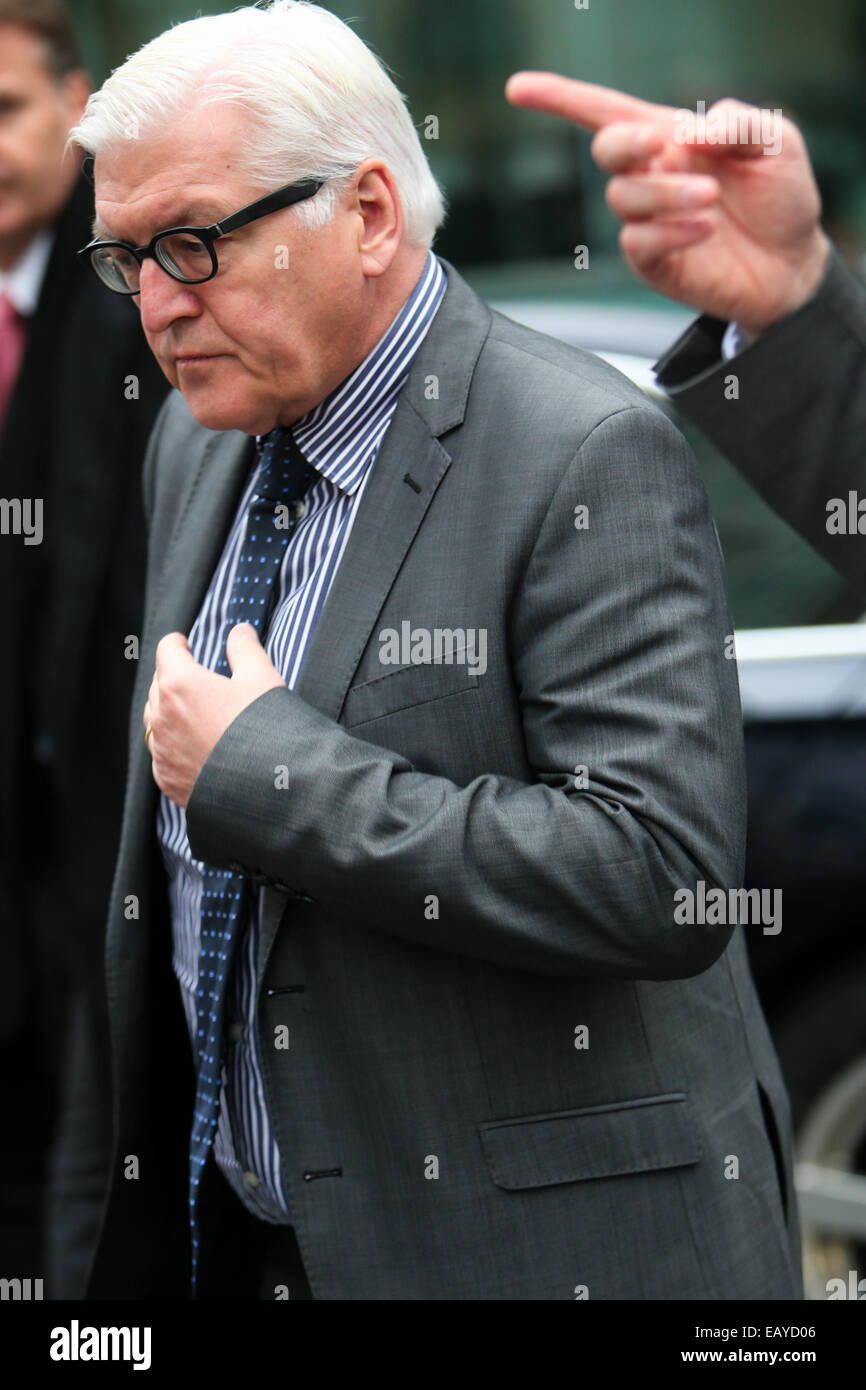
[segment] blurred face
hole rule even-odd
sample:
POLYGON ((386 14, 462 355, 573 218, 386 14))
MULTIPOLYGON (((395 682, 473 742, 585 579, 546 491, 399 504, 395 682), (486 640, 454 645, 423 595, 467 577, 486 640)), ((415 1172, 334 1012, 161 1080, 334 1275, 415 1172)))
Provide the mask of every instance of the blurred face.
MULTIPOLYGON (((171 278, 151 257, 143 262, 138 302, 146 338, 168 380, 181 391, 197 421, 210 429, 238 429, 252 434, 291 424, 337 386, 373 347, 392 316, 383 271, 394 264, 403 224, 386 236, 387 210, 378 211, 375 170, 369 176, 375 195, 365 200, 356 186, 342 201, 331 224, 310 232, 299 225, 290 208, 273 213, 217 241, 218 275, 202 285, 185 285, 171 278)), ((159 231, 178 225, 202 226, 219 220, 269 191, 253 186, 238 160, 244 112, 230 106, 211 106, 185 115, 168 134, 152 140, 125 140, 107 148, 95 158, 96 234, 144 245, 159 231)))
POLYGON ((36 35, 18 26, 0 24, 0 266, 5 269, 12 265, 39 229, 51 223, 67 198, 81 161, 73 152, 64 160, 63 149, 70 127, 79 120, 90 88, 85 73, 74 73, 57 83, 45 65, 43 42, 36 35))

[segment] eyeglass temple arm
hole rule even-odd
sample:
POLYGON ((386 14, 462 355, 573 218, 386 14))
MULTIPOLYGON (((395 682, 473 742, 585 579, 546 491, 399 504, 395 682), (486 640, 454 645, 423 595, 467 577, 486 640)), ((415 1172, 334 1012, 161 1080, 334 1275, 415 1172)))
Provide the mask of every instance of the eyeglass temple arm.
POLYGON ((311 197, 319 190, 324 180, 309 179, 300 181, 288 190, 281 190, 257 200, 219 222, 206 229, 219 237, 246 224, 251 220, 266 216, 270 213, 311 197))
MULTIPOLYGON (((323 184, 324 180, 309 179, 297 182, 288 190, 280 190, 248 205, 232 215, 206 228, 200 229, 218 237, 245 225, 254 218, 258 218, 313 196, 323 184)), ((142 253, 150 250, 150 246, 135 247, 129 242, 109 239, 108 244, 124 245, 137 257, 142 253)), ((97 238, 76 253, 79 257, 86 255, 102 244, 103 238, 97 238)))

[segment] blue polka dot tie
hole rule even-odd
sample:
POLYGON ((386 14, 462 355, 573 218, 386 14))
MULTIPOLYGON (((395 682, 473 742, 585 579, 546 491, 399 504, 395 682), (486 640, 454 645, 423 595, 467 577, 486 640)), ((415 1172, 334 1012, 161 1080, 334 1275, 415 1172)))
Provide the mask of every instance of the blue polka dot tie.
MULTIPOLYGON (((198 1201, 200 1184, 212 1147, 218 1119, 222 1071, 224 1010, 226 989, 239 930, 248 904, 248 886, 242 876, 205 865, 203 876, 199 957, 196 997, 196 1095, 190 1145, 189 1207, 192 1257, 192 1294, 196 1297, 200 1240, 198 1201)), ((275 581, 298 516, 298 504, 317 472, 303 457, 288 428, 277 428, 264 438, 254 491, 248 509, 244 539, 234 578, 219 647, 218 674, 230 675, 224 643, 232 626, 249 621, 264 639, 275 593, 275 581)))

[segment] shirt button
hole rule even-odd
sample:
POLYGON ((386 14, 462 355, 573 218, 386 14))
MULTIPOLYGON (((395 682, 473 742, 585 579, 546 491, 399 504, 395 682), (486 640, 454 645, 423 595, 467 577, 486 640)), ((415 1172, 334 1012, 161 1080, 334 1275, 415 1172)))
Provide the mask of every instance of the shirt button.
POLYGON ((298 500, 295 504, 294 512, 295 520, 299 520, 305 515, 307 503, 303 500, 298 500))
POLYGON ((261 1184, 261 1179, 253 1172, 248 1170, 244 1172, 243 1177, 246 1184, 253 1189, 257 1188, 261 1184))
POLYGON ((242 1024, 236 1022, 231 1025, 229 1031, 229 1035, 232 1042, 236 1042, 240 1041, 243 1035, 243 1029, 242 1024))

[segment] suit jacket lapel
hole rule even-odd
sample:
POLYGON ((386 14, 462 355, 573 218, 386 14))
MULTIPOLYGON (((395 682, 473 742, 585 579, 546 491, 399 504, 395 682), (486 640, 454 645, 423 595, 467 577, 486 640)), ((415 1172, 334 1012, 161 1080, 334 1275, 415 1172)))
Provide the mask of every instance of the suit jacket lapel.
POLYGON ((295 689, 300 696, 333 719, 338 720, 346 694, 381 607, 449 463, 449 455, 412 410, 398 405, 358 510, 348 542, 305 657, 295 689))
POLYGON ((154 576, 149 577, 152 595, 149 599, 131 715, 131 727, 128 805, 133 805, 142 845, 148 844, 158 793, 151 774, 151 761, 139 724, 153 675, 156 645, 167 632, 178 631, 188 634, 194 622, 220 556, 249 470, 255 443, 251 437, 235 431, 211 434, 203 448, 197 468, 189 471, 172 535, 154 588, 154 576))
POLYGON ((188 634, 197 616, 219 560, 250 470, 254 452, 254 439, 236 430, 211 434, 205 445, 197 468, 189 478, 162 569, 160 587, 149 616, 148 628, 157 642, 165 633, 176 630, 188 634))
POLYGON ((462 422, 475 364, 490 326, 490 312, 447 261, 442 261, 449 282, 440 307, 420 347, 376 459, 345 550, 294 688, 303 699, 333 719, 339 718, 346 695, 381 608, 451 460, 439 438, 462 422))

